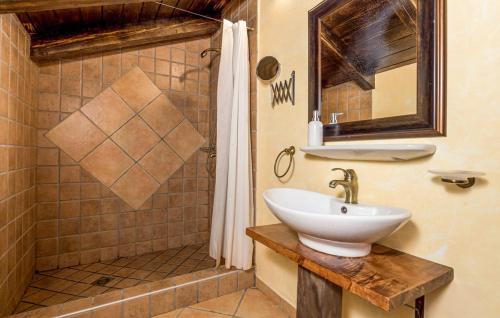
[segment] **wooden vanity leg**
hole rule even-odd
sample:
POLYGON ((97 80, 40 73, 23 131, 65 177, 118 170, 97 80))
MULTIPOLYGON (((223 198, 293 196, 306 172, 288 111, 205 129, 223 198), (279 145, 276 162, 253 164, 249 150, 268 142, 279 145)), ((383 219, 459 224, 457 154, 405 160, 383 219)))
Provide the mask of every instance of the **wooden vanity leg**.
POLYGON ((415 300, 415 318, 424 318, 424 312, 425 296, 421 296, 415 300))
POLYGON ((326 280, 299 265, 298 274, 297 305, 297 318, 341 318, 342 314, 342 288, 326 280))

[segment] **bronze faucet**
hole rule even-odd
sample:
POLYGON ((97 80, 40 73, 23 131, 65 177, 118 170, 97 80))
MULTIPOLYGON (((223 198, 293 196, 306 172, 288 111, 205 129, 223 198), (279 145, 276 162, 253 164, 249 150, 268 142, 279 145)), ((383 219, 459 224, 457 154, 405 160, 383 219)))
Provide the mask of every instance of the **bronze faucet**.
POLYGON ((346 193, 345 203, 350 204, 358 204, 358 187, 357 176, 354 170, 350 169, 335 168, 331 171, 342 171, 344 174, 344 180, 332 180, 329 184, 330 188, 335 188, 339 185, 343 186, 346 193))

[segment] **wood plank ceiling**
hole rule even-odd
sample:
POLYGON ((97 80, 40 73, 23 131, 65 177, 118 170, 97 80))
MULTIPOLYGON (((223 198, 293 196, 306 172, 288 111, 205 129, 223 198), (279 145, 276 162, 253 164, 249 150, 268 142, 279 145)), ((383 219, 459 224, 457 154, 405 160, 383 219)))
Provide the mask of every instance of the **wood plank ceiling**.
POLYGON ((338 2, 338 6, 321 19, 323 31, 321 37, 321 57, 322 87, 328 87, 351 81, 355 81, 362 89, 372 89, 365 79, 378 73, 416 62, 416 47, 417 43, 415 23, 416 17, 416 4, 411 0, 343 0, 338 2), (332 54, 332 40, 336 47, 346 48, 341 54, 332 54), (355 67, 346 67, 350 65, 355 67))
POLYGON ((198 17, 182 11, 187 10, 215 18, 220 18, 223 8, 232 0, 157 0, 176 8, 161 5, 152 0, 37 0, 8 0, 0 4, 0 13, 16 13, 19 19, 29 33, 32 39, 31 56, 34 61, 45 61, 60 58, 66 58, 99 51, 102 52, 120 48, 200 37, 212 34, 220 27, 218 22, 198 17))
MULTIPOLYGON (((31 35, 33 40, 37 40, 76 34, 86 32, 108 28, 122 27, 127 25, 136 24, 147 22, 155 22, 158 20, 184 16, 188 15, 180 10, 173 9, 153 2, 139 2, 137 3, 129 3, 108 5, 90 6, 75 8, 48 10, 32 12, 21 12, 17 13, 20 20, 31 35)), ((224 6, 230 0, 163 0, 162 2, 183 9, 206 15, 217 17, 219 16, 224 6)))

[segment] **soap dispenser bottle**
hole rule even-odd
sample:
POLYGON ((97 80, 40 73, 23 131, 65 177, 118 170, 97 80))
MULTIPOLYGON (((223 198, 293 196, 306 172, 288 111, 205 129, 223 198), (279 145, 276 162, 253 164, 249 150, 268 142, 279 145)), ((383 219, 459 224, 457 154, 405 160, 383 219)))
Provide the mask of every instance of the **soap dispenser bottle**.
POLYGON ((318 110, 314 110, 316 111, 313 111, 313 116, 311 121, 309 122, 308 127, 308 146, 322 146, 323 144, 323 125, 321 121, 320 120, 320 114, 318 110))

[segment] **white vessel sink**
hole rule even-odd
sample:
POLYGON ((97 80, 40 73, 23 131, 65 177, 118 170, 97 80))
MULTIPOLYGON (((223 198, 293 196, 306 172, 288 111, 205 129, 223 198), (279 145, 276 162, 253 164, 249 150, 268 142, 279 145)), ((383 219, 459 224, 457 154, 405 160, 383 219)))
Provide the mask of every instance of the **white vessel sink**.
POLYGON ((297 232, 300 242, 311 248, 328 254, 349 257, 361 257, 369 254, 373 243, 389 235, 405 224, 411 218, 411 212, 402 209, 375 205, 351 204, 346 204, 342 201, 332 196, 298 189, 284 188, 273 188, 265 191, 263 196, 266 203, 276 217, 297 232))

